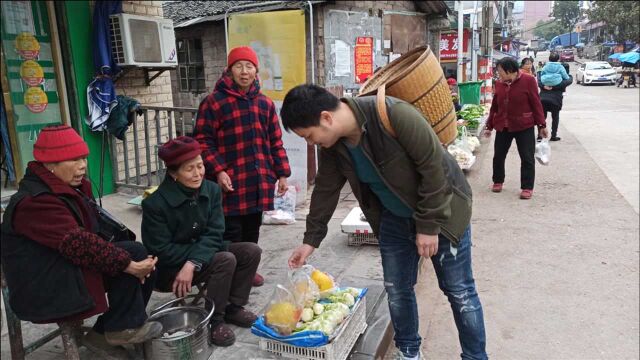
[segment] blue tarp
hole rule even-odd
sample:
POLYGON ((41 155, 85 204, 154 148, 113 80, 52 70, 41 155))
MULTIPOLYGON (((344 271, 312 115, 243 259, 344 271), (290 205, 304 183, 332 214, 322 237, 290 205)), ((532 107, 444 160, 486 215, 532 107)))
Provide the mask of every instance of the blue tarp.
POLYGON ((638 62, 640 59, 640 53, 636 52, 630 52, 622 54, 617 58, 622 62, 625 62, 634 64, 638 62))
POLYGON ((96 77, 87 87, 87 96, 89 112, 86 122, 93 131, 101 131, 106 129, 106 122, 110 115, 111 110, 117 105, 115 87, 111 77, 116 75, 120 70, 117 65, 113 60, 109 27, 110 15, 116 14, 122 12, 122 1, 96 1, 93 16, 93 27, 94 49, 93 55, 96 77))
POLYGON ((12 182, 16 180, 15 170, 14 168, 11 147, 9 136, 7 119, 4 104, 4 99, 2 99, 0 108, 0 133, 2 138, 2 142, 4 147, 4 156, 3 163, 6 167, 7 174, 8 176, 8 180, 12 182))
POLYGON ((97 74, 114 75, 118 73, 119 69, 117 65, 113 60, 110 35, 110 31, 109 16, 115 14, 122 13, 122 1, 96 1, 93 17, 93 25, 94 51, 93 55, 95 68, 97 74))
POLYGON ((623 53, 616 53, 609 55, 608 59, 619 59, 622 54, 623 53))
MULTIPOLYGON (((264 316, 260 316, 252 326, 251 331, 253 334, 257 336, 279 341, 291 345, 301 347, 317 347, 325 345, 329 343, 329 337, 320 331, 310 331, 312 330, 303 331, 287 336, 281 335, 270 327, 265 323, 264 316)), ((356 298, 356 303, 366 295, 368 288, 361 289, 360 295, 356 298)))

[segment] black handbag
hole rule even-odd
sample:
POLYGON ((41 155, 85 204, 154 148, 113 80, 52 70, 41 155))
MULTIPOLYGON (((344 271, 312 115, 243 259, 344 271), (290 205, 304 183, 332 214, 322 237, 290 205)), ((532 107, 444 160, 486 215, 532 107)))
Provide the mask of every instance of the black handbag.
POLYGON ((77 191, 85 200, 95 212, 97 216, 97 229, 96 234, 100 236, 103 239, 109 242, 132 241, 136 241, 136 235, 121 222, 106 210, 99 205, 92 199, 85 194, 78 190, 77 191))

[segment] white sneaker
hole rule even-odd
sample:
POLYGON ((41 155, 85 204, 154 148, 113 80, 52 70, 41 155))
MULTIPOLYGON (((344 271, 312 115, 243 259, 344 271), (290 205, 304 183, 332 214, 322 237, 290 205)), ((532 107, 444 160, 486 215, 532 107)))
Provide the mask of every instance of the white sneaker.
POLYGON ((398 349, 396 349, 396 353, 394 359, 399 360, 424 360, 425 358, 422 352, 422 350, 419 351, 419 354, 414 357, 407 357, 398 349))

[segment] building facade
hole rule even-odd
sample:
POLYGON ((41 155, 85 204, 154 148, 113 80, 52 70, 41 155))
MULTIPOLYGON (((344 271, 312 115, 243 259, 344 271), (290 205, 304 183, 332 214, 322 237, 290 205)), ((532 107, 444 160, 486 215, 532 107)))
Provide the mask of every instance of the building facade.
MULTIPOLYGON (((95 76, 93 57, 94 41, 92 36, 94 1, 2 1, 2 53, 3 125, 2 129, 3 145, 3 172, 13 171, 13 184, 20 180, 24 173, 27 163, 32 160, 32 148, 40 130, 47 125, 68 124, 78 131, 89 145, 88 174, 95 184, 100 179, 103 184, 103 194, 114 192, 114 181, 113 166, 123 162, 123 149, 121 145, 114 145, 117 150, 112 158, 110 150, 113 138, 107 135, 105 144, 101 132, 92 132, 84 121, 88 114, 87 87, 95 76), (104 148, 104 159, 100 155, 104 148)), ((173 106, 173 99, 169 72, 162 73, 147 86, 143 70, 134 67, 115 81, 116 94, 129 96, 137 100, 144 106, 173 106)), ((156 17, 163 17, 162 1, 122 1, 122 8, 124 13, 156 17)), ((144 131, 138 131, 138 141, 143 143, 147 140, 144 131)), ((137 149, 130 148, 131 159, 137 149)), ((131 138, 132 131, 130 127, 127 135, 131 138)))

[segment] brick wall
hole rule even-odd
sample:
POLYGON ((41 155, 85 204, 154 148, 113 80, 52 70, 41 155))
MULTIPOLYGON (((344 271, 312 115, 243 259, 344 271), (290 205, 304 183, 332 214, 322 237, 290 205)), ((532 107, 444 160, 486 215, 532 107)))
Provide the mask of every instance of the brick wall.
MULTIPOLYGON (((172 92, 170 72, 166 71, 155 79, 147 86, 144 80, 144 71, 140 69, 134 69, 129 71, 116 81, 116 93, 136 99, 144 106, 157 106, 170 107, 174 106, 172 92)), ((122 1, 123 13, 158 17, 162 17, 162 1, 122 1)), ((140 160, 139 172, 144 175, 147 171, 145 135, 143 117, 138 117, 136 122, 138 143, 138 153, 140 160)), ((135 155, 133 127, 132 125, 127 132, 128 145, 128 156, 131 177, 135 174, 135 155)), ((122 141, 116 140, 116 156, 118 173, 116 177, 120 180, 124 179, 124 149, 122 141)), ((157 144, 156 125, 154 120, 155 112, 149 111, 149 139, 150 147, 154 151, 157 144)), ((166 113, 162 112, 160 117, 161 143, 169 138, 166 113)), ((151 155, 151 170, 156 171, 155 155, 151 155)))
POLYGON ((202 41, 206 91, 202 93, 182 92, 180 90, 177 73, 175 70, 170 71, 171 75, 171 83, 174 107, 190 107, 197 108, 202 99, 211 93, 215 84, 220 77, 226 65, 226 51, 224 25, 223 21, 203 23, 186 28, 175 28, 176 39, 181 39, 200 38, 202 41))

